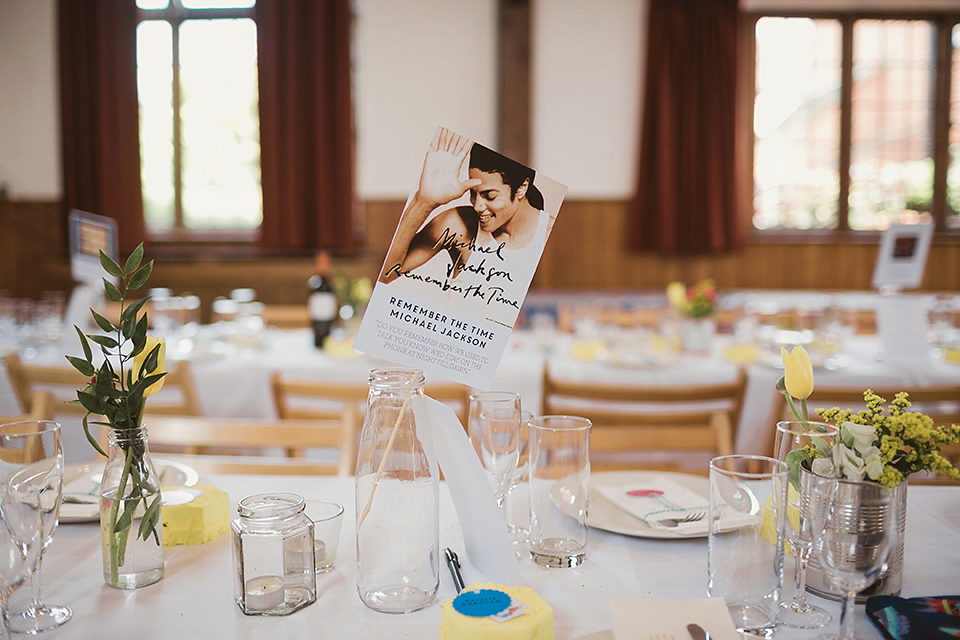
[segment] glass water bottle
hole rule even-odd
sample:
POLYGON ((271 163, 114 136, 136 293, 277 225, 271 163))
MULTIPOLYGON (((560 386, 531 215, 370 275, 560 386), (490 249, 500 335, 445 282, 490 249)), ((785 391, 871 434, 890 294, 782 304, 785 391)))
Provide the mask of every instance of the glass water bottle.
POLYGON ((439 586, 439 559, 438 468, 430 434, 418 423, 416 414, 424 402, 423 375, 418 369, 374 369, 369 376, 368 402, 361 437, 355 474, 357 527, 357 588, 362 601, 373 610, 389 613, 406 613, 424 608, 433 601, 439 586))

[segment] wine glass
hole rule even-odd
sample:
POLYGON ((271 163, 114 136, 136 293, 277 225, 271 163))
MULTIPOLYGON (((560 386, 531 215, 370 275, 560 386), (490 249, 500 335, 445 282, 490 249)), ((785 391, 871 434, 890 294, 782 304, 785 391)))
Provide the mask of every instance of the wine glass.
POLYGON ((40 568, 43 553, 52 541, 58 523, 59 509, 62 495, 63 461, 60 425, 53 421, 33 420, 5 424, 0 429, 1 447, 5 455, 4 463, 10 494, 17 500, 16 506, 22 513, 21 523, 26 522, 35 515, 40 530, 36 532, 26 527, 18 532, 14 526, 10 530, 22 546, 28 561, 27 583, 31 586, 31 602, 25 609, 11 614, 8 618, 10 629, 15 632, 33 634, 56 628, 70 619, 72 612, 68 607, 44 605, 40 589, 40 568))
POLYGON ((519 457, 520 411, 520 398, 518 393, 501 391, 471 393, 469 406, 468 431, 474 446, 492 482, 497 503, 501 508, 514 472, 517 467, 519 457))
POLYGON ((508 530, 514 545, 518 545, 527 542, 529 531, 521 525, 515 522, 510 502, 514 493, 514 489, 525 479, 527 472, 528 421, 533 417, 529 411, 521 411, 518 447, 518 461, 516 469, 510 477, 506 492, 506 496, 503 507, 508 530))
POLYGON ((887 558, 898 535, 895 526, 898 516, 899 500, 895 491, 882 485, 867 481, 857 482, 821 476, 810 473, 810 493, 813 530, 818 532, 813 545, 813 550, 821 568, 841 591, 842 601, 839 635, 829 634, 818 636, 816 640, 855 640, 853 611, 857 592, 866 588, 876 581, 887 567, 887 558))
POLYGON ((831 615, 822 608, 807 602, 805 594, 805 572, 812 545, 811 520, 808 500, 802 499, 799 466, 799 458, 803 457, 805 452, 815 448, 823 455, 829 455, 839 430, 835 425, 805 421, 780 421, 776 426, 775 452, 777 459, 786 462, 790 470, 790 483, 787 490, 785 510, 786 516, 785 535, 792 551, 795 563, 794 583, 795 591, 792 600, 780 603, 780 623, 789 627, 807 629, 823 627, 831 621, 831 615))
POLYGON ((7 524, 8 515, 4 506, 6 493, 5 488, 0 488, 0 505, 0 513, 4 517, 0 525, 0 640, 9 640, 10 636, 6 615, 8 599, 15 589, 21 585, 28 573, 26 558, 18 541, 14 539, 7 524))

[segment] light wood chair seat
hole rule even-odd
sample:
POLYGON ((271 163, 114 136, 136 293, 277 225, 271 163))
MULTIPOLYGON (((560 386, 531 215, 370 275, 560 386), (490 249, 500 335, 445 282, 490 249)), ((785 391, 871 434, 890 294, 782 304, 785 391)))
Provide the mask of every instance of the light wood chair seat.
POLYGON ((746 381, 746 373, 742 368, 735 379, 727 383, 679 386, 621 386, 564 380, 552 377, 548 365, 543 371, 543 392, 541 414, 568 414, 586 417, 593 422, 590 446, 591 470, 629 469, 685 471, 706 474, 708 458, 733 453, 734 428, 739 418, 746 381))
MULTIPOLYGON (((158 416, 145 419, 150 450, 160 452, 159 457, 184 463, 203 473, 268 474, 293 475, 352 475, 355 459, 355 438, 351 424, 345 420, 288 420, 264 421, 249 419, 214 418, 195 416, 158 416), (305 451, 313 449, 329 450, 336 456, 332 460, 305 457, 305 451), (184 447, 193 452, 185 454, 169 453, 177 447, 184 447), (300 455, 291 456, 284 454, 289 449, 300 455)), ((101 427, 101 441, 105 443, 107 427, 101 427)))

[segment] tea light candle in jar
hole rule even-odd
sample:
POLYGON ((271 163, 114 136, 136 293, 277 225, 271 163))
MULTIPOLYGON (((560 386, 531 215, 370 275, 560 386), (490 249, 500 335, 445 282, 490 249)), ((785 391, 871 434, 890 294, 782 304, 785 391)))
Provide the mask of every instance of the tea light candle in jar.
POLYGON ((245 601, 247 610, 254 611, 268 611, 278 608, 284 603, 285 598, 284 579, 279 576, 258 576, 247 581, 245 587, 245 601))
POLYGON ((323 540, 314 539, 315 569, 320 570, 325 560, 326 552, 326 546, 323 540))

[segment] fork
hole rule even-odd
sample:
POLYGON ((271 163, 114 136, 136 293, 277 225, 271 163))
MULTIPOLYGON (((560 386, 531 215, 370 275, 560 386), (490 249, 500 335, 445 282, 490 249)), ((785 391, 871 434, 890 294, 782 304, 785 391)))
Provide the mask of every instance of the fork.
POLYGON ((657 524, 669 528, 677 527, 679 524, 691 522, 697 522, 705 517, 706 513, 701 511, 699 512, 693 512, 689 513, 684 516, 676 518, 669 518, 657 521, 657 524))

